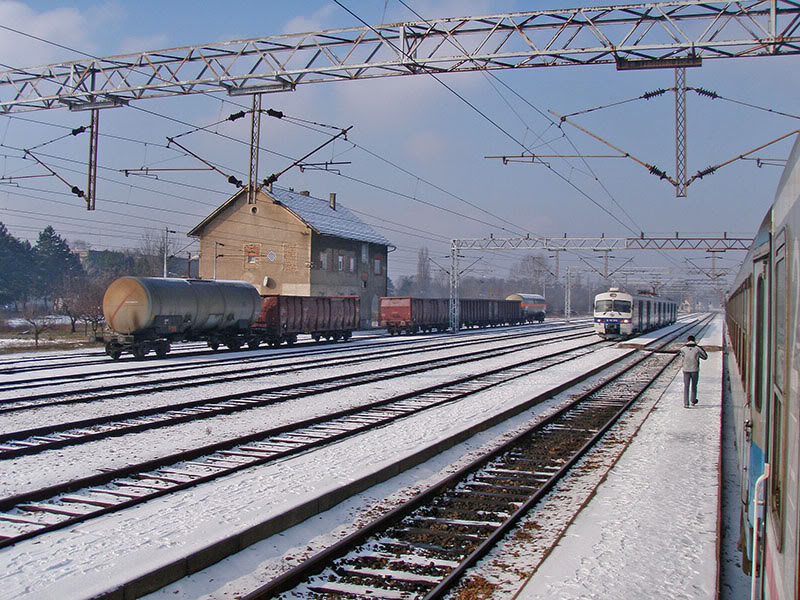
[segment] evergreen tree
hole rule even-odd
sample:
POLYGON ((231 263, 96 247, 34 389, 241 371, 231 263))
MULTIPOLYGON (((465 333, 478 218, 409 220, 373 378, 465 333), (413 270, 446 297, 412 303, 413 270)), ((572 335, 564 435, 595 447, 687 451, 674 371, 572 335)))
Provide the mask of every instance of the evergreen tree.
POLYGON ((15 303, 19 300, 25 301, 32 291, 33 285, 33 251, 29 242, 19 240, 9 233, 6 226, 0 221, 0 275, 0 304, 15 303))
POLYGON ((52 226, 47 226, 39 235, 35 248, 36 258, 36 292, 45 299, 45 305, 48 298, 55 298, 62 294, 66 287, 73 286, 84 279, 85 275, 83 268, 77 255, 72 252, 66 240, 56 233, 52 226))

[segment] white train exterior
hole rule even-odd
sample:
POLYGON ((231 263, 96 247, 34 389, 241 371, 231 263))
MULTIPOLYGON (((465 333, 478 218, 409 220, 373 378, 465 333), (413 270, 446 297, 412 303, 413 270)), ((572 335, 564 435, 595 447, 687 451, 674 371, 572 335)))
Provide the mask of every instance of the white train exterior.
POLYGON ((793 600, 800 597, 800 475, 800 293, 800 135, 796 140, 778 187, 773 205, 764 218, 726 301, 726 355, 734 420, 740 478, 741 520, 740 543, 745 571, 751 576, 751 598, 759 600, 793 600))
POLYGON ((602 337, 607 338, 625 337, 655 329, 675 322, 677 314, 677 302, 648 294, 629 294, 617 288, 611 288, 608 292, 604 292, 595 296, 593 313, 595 332, 602 337))

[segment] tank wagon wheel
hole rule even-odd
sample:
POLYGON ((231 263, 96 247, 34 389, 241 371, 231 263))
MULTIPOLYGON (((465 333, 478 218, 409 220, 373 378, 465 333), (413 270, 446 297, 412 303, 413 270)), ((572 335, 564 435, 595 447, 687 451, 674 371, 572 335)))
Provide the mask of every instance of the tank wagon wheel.
POLYGON ((341 338, 342 337, 340 333, 339 332, 335 332, 332 337, 334 342, 338 342, 341 338))
POLYGON ((112 358, 112 360, 117 360, 121 357, 122 352, 114 342, 110 342, 106 345, 105 350, 106 354, 112 358))
POLYGON ((217 351, 219 347, 219 342, 215 341, 210 341, 209 340, 208 345, 212 350, 213 351, 217 351))
POLYGON ((232 339, 227 342, 226 345, 230 350, 234 351, 238 351, 241 347, 241 343, 239 339, 232 339))
POLYGON ((348 341, 350 340, 352 336, 352 332, 351 331, 347 331, 343 333, 343 339, 344 341, 348 341))
POLYGON ((151 347, 149 342, 143 342, 133 347, 133 351, 134 357, 138 360, 144 359, 150 351, 151 347))
POLYGON ((164 358, 170 352, 171 348, 169 342, 163 341, 157 344, 155 349, 156 355, 160 358, 164 358))
POLYGON ((255 350, 260 346, 260 342, 261 340, 257 338, 254 338, 249 340, 247 344, 249 349, 254 350, 255 350))
POLYGON ((314 342, 319 342, 321 338, 319 334, 314 334, 313 333, 312 338, 314 342))

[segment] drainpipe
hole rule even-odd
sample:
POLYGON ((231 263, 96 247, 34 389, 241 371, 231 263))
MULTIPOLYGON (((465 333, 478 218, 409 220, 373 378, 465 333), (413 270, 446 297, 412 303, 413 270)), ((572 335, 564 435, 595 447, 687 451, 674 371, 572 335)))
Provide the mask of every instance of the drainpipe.
POLYGON ((759 488, 766 482, 769 477, 770 471, 770 464, 765 462, 764 473, 758 479, 755 485, 754 496, 755 494, 755 511, 753 529, 753 567, 751 577, 751 600, 757 600, 756 592, 759 567, 759 539, 760 521, 759 517, 761 512, 760 508, 766 504, 766 492, 763 499, 762 499, 759 493, 759 488))

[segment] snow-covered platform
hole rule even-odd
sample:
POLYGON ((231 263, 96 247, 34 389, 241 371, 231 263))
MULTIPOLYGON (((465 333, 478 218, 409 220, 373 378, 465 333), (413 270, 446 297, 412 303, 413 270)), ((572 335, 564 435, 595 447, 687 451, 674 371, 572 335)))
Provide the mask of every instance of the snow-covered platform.
POLYGON ((713 598, 717 596, 719 565, 719 540, 722 392, 722 352, 723 322, 719 315, 697 342, 709 350, 709 359, 701 363, 697 407, 683 408, 683 380, 679 372, 628 448, 589 503, 570 526, 556 548, 526 582, 515 598, 522 600, 609 598, 713 598))

